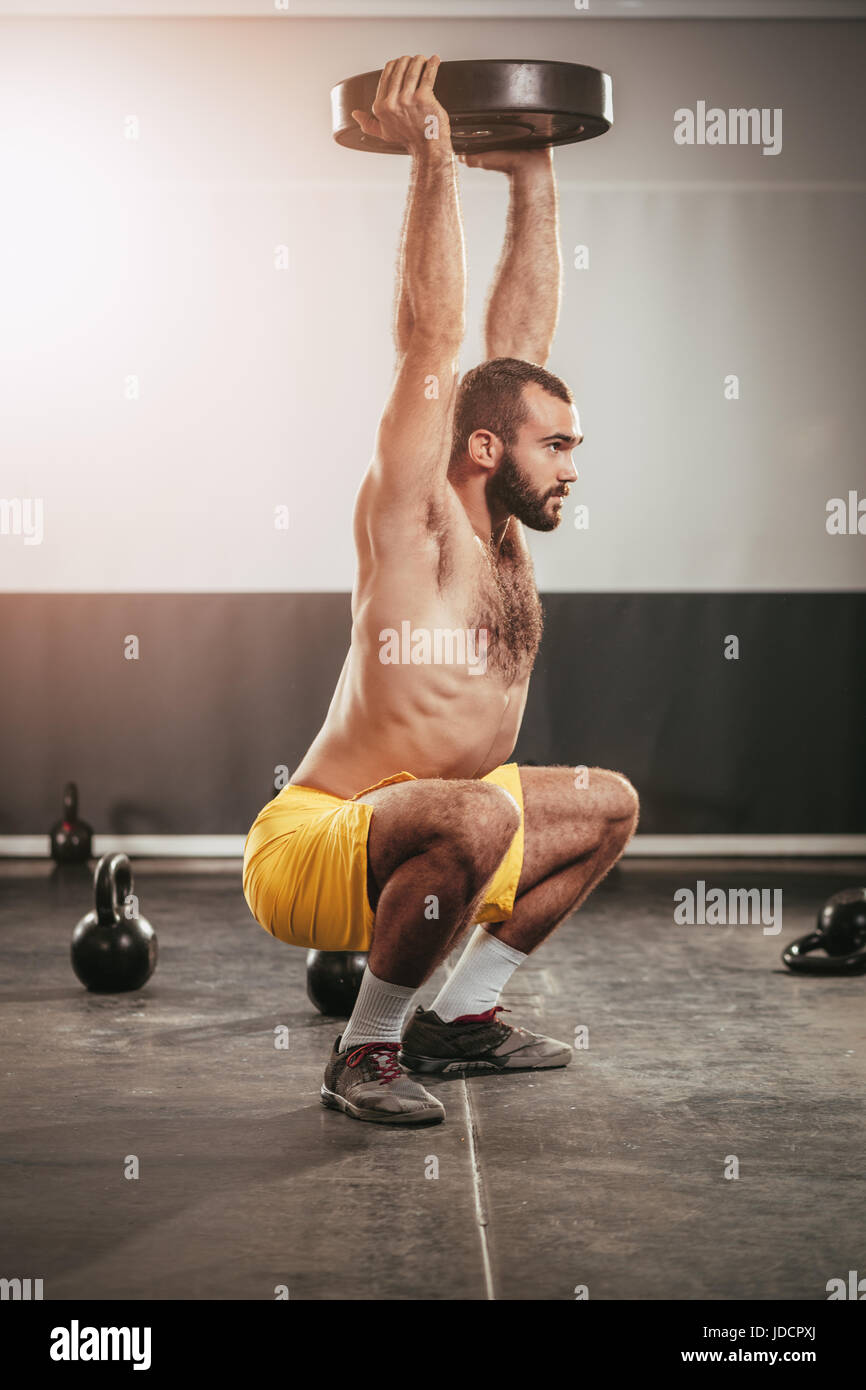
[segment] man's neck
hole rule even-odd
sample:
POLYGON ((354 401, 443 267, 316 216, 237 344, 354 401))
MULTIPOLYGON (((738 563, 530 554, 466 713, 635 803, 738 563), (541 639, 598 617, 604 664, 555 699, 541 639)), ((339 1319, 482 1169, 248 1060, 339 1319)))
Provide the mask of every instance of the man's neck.
POLYGON ((477 537, 483 544, 498 552, 507 534, 511 518, 509 514, 491 514, 485 490, 456 486, 455 490, 477 537))

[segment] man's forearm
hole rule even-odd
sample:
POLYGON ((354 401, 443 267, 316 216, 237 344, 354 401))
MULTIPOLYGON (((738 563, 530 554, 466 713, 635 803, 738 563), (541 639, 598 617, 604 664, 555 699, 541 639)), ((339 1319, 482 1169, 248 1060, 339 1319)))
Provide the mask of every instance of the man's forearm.
POLYGON ((394 339, 398 354, 402 355, 407 349, 414 322, 414 318, 409 300, 406 278, 406 239, 411 203, 411 190, 406 202, 399 246, 396 282, 394 327, 394 339))
POLYGON ((515 356, 543 364, 550 354, 560 308, 562 268, 559 244, 558 203, 551 151, 547 150, 509 173, 510 198, 504 246, 488 299, 484 324, 486 357, 515 356))
POLYGON ((413 156, 411 181, 402 241, 396 324, 397 349, 404 351, 411 334, 417 331, 434 338, 461 342, 465 329, 466 269, 463 230, 459 204, 456 164, 452 153, 435 147, 413 156))

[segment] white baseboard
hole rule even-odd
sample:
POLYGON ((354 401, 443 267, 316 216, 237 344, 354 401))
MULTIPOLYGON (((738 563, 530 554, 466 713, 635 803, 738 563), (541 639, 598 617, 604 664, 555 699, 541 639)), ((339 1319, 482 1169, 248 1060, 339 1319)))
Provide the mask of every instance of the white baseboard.
MULTIPOLYGON (((688 857, 833 857, 866 856, 866 835, 639 835, 628 846, 625 853, 629 858, 688 857)), ((95 835, 93 843, 94 858, 108 852, 123 852, 133 857, 208 859, 242 859, 245 841, 245 835, 95 835)), ((22 858, 47 859, 49 855, 48 837, 43 835, 0 836, 0 858, 22 858)))
POLYGON ((703 835, 638 835, 630 843, 625 852, 628 857, 762 857, 835 857, 866 856, 866 835, 703 835))

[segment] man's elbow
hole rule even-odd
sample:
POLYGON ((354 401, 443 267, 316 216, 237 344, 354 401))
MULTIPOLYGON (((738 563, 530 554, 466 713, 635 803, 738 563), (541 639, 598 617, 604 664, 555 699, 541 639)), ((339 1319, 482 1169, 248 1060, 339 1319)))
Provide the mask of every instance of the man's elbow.
POLYGON ((412 326, 411 339, 418 343, 457 354, 462 346, 466 330, 465 321, 451 319, 439 320, 428 316, 424 319, 420 319, 412 326))

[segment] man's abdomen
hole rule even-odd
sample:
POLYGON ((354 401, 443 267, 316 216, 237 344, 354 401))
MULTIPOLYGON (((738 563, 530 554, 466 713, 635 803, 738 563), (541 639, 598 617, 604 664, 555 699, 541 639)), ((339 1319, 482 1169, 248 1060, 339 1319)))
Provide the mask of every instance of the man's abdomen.
POLYGON ((527 681, 506 687, 493 676, 439 671, 422 666, 409 666, 403 670, 389 669, 354 681, 349 670, 341 682, 323 727, 291 780, 348 797, 397 771, 407 771, 419 778, 479 778, 507 760, 513 750, 522 717, 527 681))

